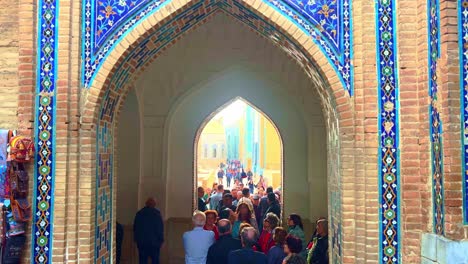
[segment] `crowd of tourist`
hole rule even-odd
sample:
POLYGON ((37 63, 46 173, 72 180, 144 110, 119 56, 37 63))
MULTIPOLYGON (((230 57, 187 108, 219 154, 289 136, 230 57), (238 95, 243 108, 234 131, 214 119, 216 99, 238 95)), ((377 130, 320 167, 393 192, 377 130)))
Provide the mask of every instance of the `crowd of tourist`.
POLYGON ((309 242, 306 241, 302 219, 298 214, 290 214, 287 219, 287 229, 281 228, 281 192, 270 187, 264 192, 261 185, 254 195, 250 195, 250 190, 240 183, 230 190, 224 190, 223 184, 215 184, 213 193, 208 189, 208 196, 203 187, 198 187, 198 208, 193 215, 194 229, 185 233, 183 237, 186 263, 194 263, 198 264, 205 263, 266 263, 271 264, 298 263, 317 264, 328 263, 328 223, 325 218, 321 218, 316 221, 316 230, 309 242))
MULTIPOLYGON (((255 194, 251 195, 250 190, 239 183, 230 190, 225 190, 222 184, 213 185, 215 191, 208 190, 208 196, 203 187, 198 187, 198 208, 193 214, 192 221, 195 229, 184 233, 183 238, 185 253, 185 263, 190 264, 258 264, 328 264, 328 221, 324 218, 319 218, 315 224, 316 230, 307 244, 301 217, 297 214, 290 214, 283 229, 281 221, 281 192, 270 187, 264 191, 262 185, 258 188, 255 194)), ((159 253, 164 240, 162 214, 155 208, 156 200, 149 198, 144 207, 137 213, 134 223, 134 238, 139 251, 139 263, 147 263, 148 257, 154 263, 159 263, 159 253)), ((119 244, 116 251, 120 250, 119 244)))
POLYGON ((244 170, 244 165, 238 160, 227 160, 227 164, 221 163, 220 164, 217 172, 218 184, 223 184, 224 177, 226 180, 226 187, 230 189, 233 181, 235 186, 241 183, 244 184, 244 180, 246 185, 249 189, 251 194, 253 194, 255 186, 261 186, 265 189, 266 188, 265 184, 265 180, 262 175, 259 175, 260 180, 256 183, 254 183, 254 175, 251 169, 244 170))

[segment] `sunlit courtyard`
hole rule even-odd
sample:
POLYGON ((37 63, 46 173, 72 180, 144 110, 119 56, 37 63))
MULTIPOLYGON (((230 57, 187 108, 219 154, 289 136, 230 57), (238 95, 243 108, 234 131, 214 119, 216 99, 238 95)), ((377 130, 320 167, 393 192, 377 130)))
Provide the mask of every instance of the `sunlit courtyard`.
POLYGON ((260 189, 266 189, 269 185, 276 189, 282 189, 282 147, 281 139, 275 126, 268 117, 239 97, 208 117, 207 121, 201 129, 197 144, 197 184, 211 191, 215 184, 222 184, 229 189, 242 185, 250 189, 252 193, 256 193, 260 189))

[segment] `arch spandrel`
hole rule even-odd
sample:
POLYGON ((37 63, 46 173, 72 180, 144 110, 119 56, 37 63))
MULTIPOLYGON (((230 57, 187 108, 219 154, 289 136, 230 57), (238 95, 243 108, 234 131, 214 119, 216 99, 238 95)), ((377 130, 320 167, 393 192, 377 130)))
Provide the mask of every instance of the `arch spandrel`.
MULTIPOLYGON (((205 7, 204 13, 211 13, 221 10, 228 11, 237 6, 247 4, 257 11, 262 4, 270 7, 269 11, 275 10, 277 18, 282 18, 294 24, 301 31, 300 36, 305 39, 311 39, 323 54, 339 77, 345 90, 351 95, 353 94, 352 39, 351 8, 350 0, 319 0, 315 1, 295 0, 264 0, 260 2, 246 1, 218 0, 214 1, 191 1, 187 3, 190 8, 205 7)), ((143 23, 144 28, 141 32, 148 30, 151 23, 157 21, 167 13, 171 13, 173 4, 179 6, 180 2, 169 0, 144 0, 140 1, 124 0, 112 0, 107 2, 95 0, 84 0, 82 14, 83 24, 82 29, 83 33, 82 46, 82 84, 84 88, 90 88, 95 80, 100 68, 104 66, 103 62, 117 46, 126 41, 128 36, 143 23)), ((275 16, 271 16, 271 13, 264 13, 275 22, 275 16)))

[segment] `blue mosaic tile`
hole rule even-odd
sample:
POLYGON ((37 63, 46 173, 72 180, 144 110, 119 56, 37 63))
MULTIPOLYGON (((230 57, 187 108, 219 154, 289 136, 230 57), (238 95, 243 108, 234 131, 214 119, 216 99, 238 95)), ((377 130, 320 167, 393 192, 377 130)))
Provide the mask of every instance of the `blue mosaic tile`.
POLYGON ((377 0, 376 5, 377 51, 378 85, 379 111, 379 135, 380 141, 379 164, 379 179, 380 185, 379 192, 380 210, 379 214, 380 222, 380 263, 400 263, 401 259, 400 238, 400 173, 399 168, 400 164, 399 153, 399 123, 398 80, 396 26, 395 16, 396 12, 395 4, 395 0, 377 0))
POLYGON ((35 145, 36 149, 35 158, 33 199, 33 211, 31 263, 52 263, 51 254, 53 235, 53 201, 55 170, 55 147, 56 117, 55 113, 56 109, 56 87, 57 55, 58 1, 50 0, 39 0, 38 4, 37 59, 36 94, 35 124, 35 145))
POLYGON ((352 64, 352 59, 353 55, 352 48, 352 31, 351 8, 351 0, 330 1, 316 0, 311 1, 295 0, 286 0, 282 1, 276 0, 264 0, 274 7, 298 26, 311 37, 325 55, 328 60, 337 73, 346 91, 353 96, 353 78, 354 72, 352 64), (334 35, 332 28, 337 28, 336 42, 326 36, 334 35), (304 4, 304 9, 298 8, 304 4), (296 7, 291 10, 291 6, 296 7), (325 20, 325 16, 330 16, 326 19, 325 20), (332 8, 334 12, 330 13, 332 8), (338 19, 334 19, 337 15, 338 19), (325 28, 329 28, 328 32, 325 28))
POLYGON ((431 157, 433 181, 433 201, 434 215, 433 224, 435 233, 439 235, 444 235, 444 199, 443 176, 443 163, 442 130, 442 124, 439 110, 442 108, 439 99, 439 94, 437 82, 437 67, 440 56, 440 23, 439 0, 428 0, 428 48, 429 54, 428 59, 429 71, 429 94, 431 101, 429 108, 430 118, 429 116, 430 128, 431 152, 431 157))
MULTIPOLYGON (((300 26, 315 41, 338 74, 348 94, 353 95, 352 39, 351 8, 350 0, 314 0, 310 1, 298 0, 264 0, 300 26)), ((85 88, 90 87, 97 72, 105 59, 116 44, 136 25, 155 12, 170 0, 144 0, 140 1, 130 0, 85 0, 83 6, 83 43, 82 47, 83 69, 82 83, 85 88)), ((213 8, 220 7, 225 0, 212 0, 213 8)))
POLYGON ((463 164, 462 168, 463 178, 463 212, 465 224, 468 224, 468 0, 458 0, 457 4, 458 6, 459 47, 460 65, 460 78, 461 108, 461 117, 462 125, 461 123, 462 147, 462 158, 463 164))

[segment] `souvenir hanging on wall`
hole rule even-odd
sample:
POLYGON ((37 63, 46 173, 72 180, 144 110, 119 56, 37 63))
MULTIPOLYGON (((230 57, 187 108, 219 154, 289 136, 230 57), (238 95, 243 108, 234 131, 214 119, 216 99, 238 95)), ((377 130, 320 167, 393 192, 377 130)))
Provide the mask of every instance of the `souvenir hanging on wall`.
POLYGON ((8 170, 7 159, 7 147, 9 140, 8 136, 9 134, 9 130, 0 130, 0 198, 8 197, 9 195, 9 186, 7 174, 8 170))
POLYGON ((8 158, 8 161, 12 161, 20 163, 25 162, 29 162, 33 157, 34 159, 34 144, 33 140, 29 137, 21 136, 16 136, 10 139, 10 146, 8 158))

